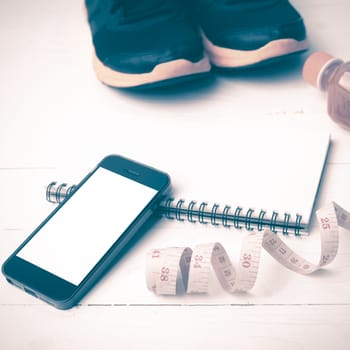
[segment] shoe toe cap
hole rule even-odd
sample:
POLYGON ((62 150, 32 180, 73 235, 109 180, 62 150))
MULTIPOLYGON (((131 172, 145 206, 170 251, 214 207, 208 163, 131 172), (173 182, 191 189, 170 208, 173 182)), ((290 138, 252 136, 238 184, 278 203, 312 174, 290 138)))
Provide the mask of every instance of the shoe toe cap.
POLYGON ((282 39, 294 39, 300 41, 306 39, 306 31, 302 19, 300 19, 294 23, 282 24, 275 24, 257 27, 244 27, 238 28, 234 31, 227 31, 227 32, 214 35, 208 37, 215 45, 239 50, 255 50, 263 46, 272 41, 282 39))

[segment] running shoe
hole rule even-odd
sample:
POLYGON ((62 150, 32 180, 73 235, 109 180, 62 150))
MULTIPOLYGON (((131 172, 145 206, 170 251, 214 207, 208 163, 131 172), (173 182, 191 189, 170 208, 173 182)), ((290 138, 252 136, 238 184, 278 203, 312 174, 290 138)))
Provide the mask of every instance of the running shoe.
POLYGON ((202 75, 210 71, 211 66, 202 44, 202 40, 197 28, 189 19, 188 12, 175 0, 85 0, 88 21, 90 26, 94 48, 93 57, 93 65, 98 79, 107 85, 120 88, 133 88, 167 84, 173 81, 202 75))
POLYGON ((299 52, 305 51, 308 47, 308 43, 303 19, 294 7, 286 0, 192 0, 193 10, 201 31, 205 48, 213 65, 222 68, 243 68, 257 65, 299 52))

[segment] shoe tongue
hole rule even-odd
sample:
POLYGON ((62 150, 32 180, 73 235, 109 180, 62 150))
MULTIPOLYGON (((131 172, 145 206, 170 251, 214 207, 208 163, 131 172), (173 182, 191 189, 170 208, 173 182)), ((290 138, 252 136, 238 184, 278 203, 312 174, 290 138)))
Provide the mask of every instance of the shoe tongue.
POLYGON ((120 6, 122 10, 123 18, 123 23, 131 23, 139 21, 143 19, 154 17, 156 15, 167 12, 171 9, 171 4, 169 0, 149 0, 145 1, 135 0, 120 0, 120 6))

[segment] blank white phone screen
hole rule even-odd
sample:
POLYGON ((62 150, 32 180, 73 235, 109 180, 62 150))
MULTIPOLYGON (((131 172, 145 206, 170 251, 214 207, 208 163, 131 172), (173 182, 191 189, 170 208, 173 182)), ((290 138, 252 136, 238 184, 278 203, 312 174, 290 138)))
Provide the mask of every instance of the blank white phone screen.
POLYGON ((99 168, 86 182, 17 254, 17 256, 71 283, 78 286, 84 278, 156 194, 156 190, 117 174, 103 168, 99 168))

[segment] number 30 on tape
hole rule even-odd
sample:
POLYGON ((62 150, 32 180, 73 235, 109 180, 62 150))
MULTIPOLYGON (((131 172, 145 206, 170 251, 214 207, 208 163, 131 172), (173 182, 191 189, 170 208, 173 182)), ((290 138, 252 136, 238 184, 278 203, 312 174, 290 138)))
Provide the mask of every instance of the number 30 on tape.
POLYGON ((279 236, 268 230, 251 232, 244 237, 238 267, 234 267, 223 246, 219 242, 201 244, 191 248, 172 247, 160 249, 153 249, 147 253, 146 262, 146 280, 148 289, 159 295, 174 295, 181 290, 190 293, 204 293, 208 291, 210 274, 213 269, 222 287, 230 293, 248 291, 254 286, 258 272, 262 247, 282 265, 300 274, 310 274, 333 261, 338 251, 339 239, 339 226, 350 230, 350 214, 333 201, 330 205, 317 211, 316 215, 320 227, 321 247, 321 255, 318 263, 314 264, 301 257, 285 244, 279 236))

